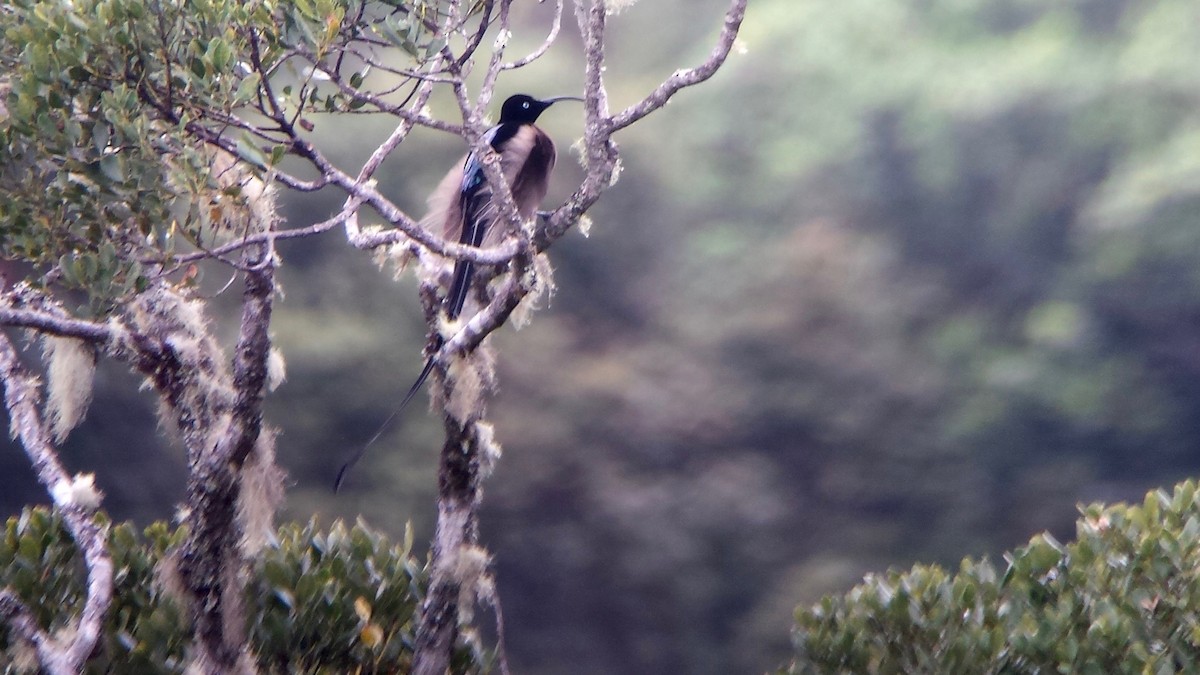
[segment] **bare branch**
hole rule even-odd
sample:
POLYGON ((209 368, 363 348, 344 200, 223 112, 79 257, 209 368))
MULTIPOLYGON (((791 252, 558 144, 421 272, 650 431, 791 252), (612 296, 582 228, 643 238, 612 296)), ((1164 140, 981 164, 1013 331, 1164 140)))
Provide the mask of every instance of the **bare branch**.
MULTIPOLYGON (((301 238, 321 234, 342 225, 350 215, 345 210, 330 218, 306 227, 278 231, 274 230, 251 234, 213 249, 178 255, 173 258, 172 262, 179 264, 223 256, 250 247, 258 246, 265 243, 296 238, 301 238)), ((151 263, 156 261, 144 259, 143 263, 151 263)))
POLYGON ((503 70, 510 70, 522 68, 542 57, 557 40, 558 34, 560 30, 564 4, 564 0, 556 0, 556 6, 555 13, 549 33, 541 45, 528 55, 516 61, 506 63, 500 68, 503 70))
POLYGON ((571 227, 599 198, 612 183, 618 164, 618 151, 611 135, 662 107, 678 90, 707 80, 723 65, 732 48, 744 17, 747 0, 733 0, 725 16, 723 28, 716 45, 707 60, 695 68, 675 73, 644 99, 614 117, 609 117, 607 95, 604 85, 605 41, 607 10, 604 0, 580 0, 576 8, 576 16, 584 39, 585 59, 585 179, 564 204, 554 211, 539 231, 535 242, 538 251, 546 250, 571 227))
POLYGON ((94 344, 106 344, 115 341, 115 333, 113 327, 107 324, 103 324, 66 317, 62 317, 41 311, 0 306, 0 325, 27 328, 58 336, 78 338, 94 344))
POLYGON ((439 351, 439 359, 445 362, 453 355, 461 355, 473 351, 489 335, 505 323, 511 314, 532 289, 525 274, 511 273, 488 305, 472 317, 439 351))
POLYGON ((629 107, 610 120, 610 131, 615 132, 632 124, 665 105, 670 98, 681 89, 698 84, 710 78, 723 65, 733 46, 744 18, 747 0, 734 0, 725 16, 723 28, 716 45, 706 61, 695 68, 678 71, 673 74, 654 91, 643 100, 629 107))
MULTIPOLYGON (((504 239, 494 246, 479 248, 440 238, 424 229, 421 237, 411 237, 403 230, 398 229, 362 232, 357 223, 357 210, 362 201, 351 199, 338 213, 328 219, 305 227, 251 234, 213 249, 180 254, 170 260, 176 265, 207 259, 219 259, 231 253, 265 243, 319 235, 343 225, 348 227, 350 243, 357 248, 367 250, 394 244, 417 242, 430 251, 448 258, 469 260, 476 263, 488 265, 502 264, 510 260, 518 248, 514 239, 504 239)), ((6 320, 5 310, 0 307, 0 325, 17 325, 40 328, 42 323, 54 324, 49 317, 25 317, 18 312, 13 314, 10 320, 6 320)), ((70 322, 59 325, 59 330, 46 329, 46 332, 74 337, 86 337, 87 328, 75 326, 81 334, 61 332, 70 328, 70 322)), ((144 259, 142 264, 158 264, 158 259, 144 259)), ((103 324, 88 324, 103 329, 103 324)))
POLYGON ((612 185, 619 159, 617 146, 611 139, 612 133, 608 112, 608 100, 604 84, 607 8, 604 0, 578 0, 576 7, 576 18, 584 40, 585 62, 585 97, 584 162, 586 171, 584 179, 564 204, 556 209, 537 232, 535 243, 537 251, 545 251, 559 238, 598 200, 602 193, 612 185))
POLYGON ((498 21, 498 28, 492 52, 491 58, 480 89, 480 94, 477 100, 480 109, 486 106, 491 99, 498 76, 503 68, 503 55, 512 34, 511 32, 509 12, 512 0, 501 0, 498 21))
POLYGON ((408 236, 405 232, 397 230, 387 230, 372 232, 355 231, 350 240, 355 247, 362 249, 372 249, 383 245, 416 242, 434 253, 449 258, 465 260, 481 264, 490 265, 505 264, 516 254, 519 245, 514 238, 504 239, 494 246, 479 248, 440 238, 430 234, 422 228, 424 234, 422 238, 408 236))

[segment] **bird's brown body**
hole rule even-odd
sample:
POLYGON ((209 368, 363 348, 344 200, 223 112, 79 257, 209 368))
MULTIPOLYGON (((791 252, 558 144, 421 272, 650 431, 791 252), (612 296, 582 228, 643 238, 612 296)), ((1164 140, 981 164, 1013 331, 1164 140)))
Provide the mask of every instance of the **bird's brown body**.
MULTIPOLYGON (((531 123, 520 126, 501 151, 501 170, 512 191, 514 201, 522 218, 527 221, 533 217, 548 191, 549 176, 556 162, 556 148, 548 135, 531 123)), ((445 176, 427 200, 428 212, 421 224, 430 230, 441 229, 444 239, 461 241, 464 220, 461 194, 464 172, 469 156, 465 156, 445 176)), ((493 245, 501 239, 502 230, 491 226, 495 215, 495 208, 491 206, 491 188, 485 184, 478 190, 479 201, 493 212, 477 214, 485 221, 483 245, 493 245)))
MULTIPOLYGON (((575 97, 563 97, 539 100, 526 95, 516 95, 506 100, 502 108, 500 123, 487 132, 484 139, 500 156, 500 168, 511 190, 514 202, 522 219, 528 221, 534 217, 548 190, 549 178, 556 161, 556 152, 553 142, 535 123, 540 113, 557 101, 575 97)), ((492 188, 484 176, 481 158, 472 152, 448 172, 428 199, 428 212, 421 224, 431 231, 441 230, 444 238, 477 247, 492 245, 500 241, 506 231, 496 223, 499 211, 492 188)), ((474 280, 474 263, 464 260, 456 260, 442 305, 442 311, 451 321, 460 317, 474 280)), ((431 351, 420 374, 395 410, 371 440, 343 465, 335 481, 335 491, 341 483, 346 473, 420 389, 432 371, 444 338, 436 333, 430 343, 431 351)))
MULTIPOLYGON (((428 199, 429 211, 422 223, 431 230, 441 229, 444 237, 467 245, 484 246, 495 244, 502 238, 504 228, 496 226, 498 210, 491 187, 482 177, 482 168, 471 154, 451 169, 428 199)), ((522 219, 527 220, 533 217, 547 192, 550 172, 556 161, 555 147, 549 136, 531 123, 509 126, 500 125, 491 132, 493 138, 503 133, 507 138, 491 141, 500 155, 500 167, 511 189, 514 202, 522 219)), ((474 264, 459 259, 455 264, 448 288, 444 310, 449 319, 457 319, 467 299, 474 276, 474 264)))

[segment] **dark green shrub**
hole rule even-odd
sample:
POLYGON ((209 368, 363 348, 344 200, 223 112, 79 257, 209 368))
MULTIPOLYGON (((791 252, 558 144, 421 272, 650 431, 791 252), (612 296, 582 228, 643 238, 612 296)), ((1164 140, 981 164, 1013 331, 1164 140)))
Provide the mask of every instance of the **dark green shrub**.
POLYGON ((1076 541, 1064 546, 1046 534, 1034 537, 1028 545, 1005 556, 1007 567, 1002 574, 988 561, 963 560, 956 575, 936 566, 916 566, 911 571, 871 575, 844 596, 826 598, 812 608, 797 610, 796 657, 784 673, 1076 673, 1086 674, 1195 672, 1200 666, 1200 498, 1195 481, 1179 484, 1172 493, 1151 491, 1141 505, 1089 506, 1081 510, 1076 541))
MULTIPOLYGON (((257 557, 247 586, 246 609, 249 635, 263 673, 407 673, 411 657, 413 621, 426 581, 424 566, 411 556, 411 538, 397 546, 360 524, 348 528, 337 522, 325 533, 313 526, 286 525, 277 533, 278 543, 257 557)), ((182 673, 187 665, 188 630, 184 611, 156 579, 156 566, 182 534, 158 522, 139 535, 129 523, 112 526, 109 545, 114 561, 115 596, 104 638, 89 663, 88 673, 182 673)), ((75 547, 56 513, 38 507, 8 520, 0 548, 0 586, 14 590, 50 632, 64 630, 84 602, 83 569, 75 547)), ((0 666, 7 672, 35 672, 30 650, 0 628, 0 666)), ((482 651, 461 649, 453 665, 456 674, 484 671, 482 651)))

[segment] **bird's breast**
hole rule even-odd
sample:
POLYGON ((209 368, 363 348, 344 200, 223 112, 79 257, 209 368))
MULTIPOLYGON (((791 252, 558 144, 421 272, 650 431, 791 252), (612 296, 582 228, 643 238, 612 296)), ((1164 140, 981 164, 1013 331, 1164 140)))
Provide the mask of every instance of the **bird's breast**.
POLYGON ((533 124, 521 126, 502 150, 501 154, 507 180, 512 188, 514 200, 522 217, 526 219, 533 217, 548 191, 550 174, 556 162, 556 152, 554 144, 547 134, 533 124))

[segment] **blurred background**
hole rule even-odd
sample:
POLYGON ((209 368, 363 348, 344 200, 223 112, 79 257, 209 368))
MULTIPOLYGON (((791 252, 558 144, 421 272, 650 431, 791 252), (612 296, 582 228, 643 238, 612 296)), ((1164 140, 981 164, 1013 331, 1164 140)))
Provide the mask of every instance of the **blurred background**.
MULTIPOLYGON (((497 335, 501 392, 490 409, 506 454, 486 488, 482 538, 494 555, 514 673, 761 673, 786 658, 792 609, 855 583, 865 571, 998 554, 1042 530, 1070 538, 1078 502, 1124 500, 1197 473, 1200 463, 1200 135, 1200 5, 1190 0, 752 0, 738 53, 714 79, 622 135, 623 178, 593 212, 589 238, 574 230, 551 250, 559 291, 527 328, 497 335)), ((374 433, 420 369, 423 332, 411 274, 396 280, 334 234, 283 247, 285 297, 276 312, 275 335, 288 361, 288 381, 267 403, 291 483, 285 519, 364 518, 394 535, 410 520, 425 537, 431 528, 440 426, 420 402, 373 449, 337 497, 329 489, 339 462, 374 433)), ((182 451, 156 431, 152 400, 127 373, 102 365, 96 403, 64 451, 72 470, 96 471, 115 518, 169 518, 183 488, 182 451)), ((716 35, 725 0, 644 0, 613 17, 608 82, 614 108, 634 102, 672 71, 703 59, 716 35)), ((382 177, 390 194, 413 211, 464 147, 450 136, 423 132, 393 156, 382 177)), ((503 80, 497 93, 570 94, 582 89, 578 39, 569 16, 562 39, 544 60, 503 80)), ((319 139, 343 163, 359 161, 389 132, 385 119, 316 122, 319 139)), ((561 148, 554 199, 565 197, 580 172, 568 148, 583 132, 579 109, 563 104, 542 118, 561 148)), ((21 452, 0 453, 4 514, 44 499, 21 452)), ((304 226, 334 209, 336 194, 285 199, 289 226, 304 226)), ((514 54, 540 41, 552 8, 518 2, 523 25, 514 54)), ((216 300, 215 318, 229 322, 237 291, 216 300)), ((215 291, 227 278, 211 273, 204 285, 215 291)))

